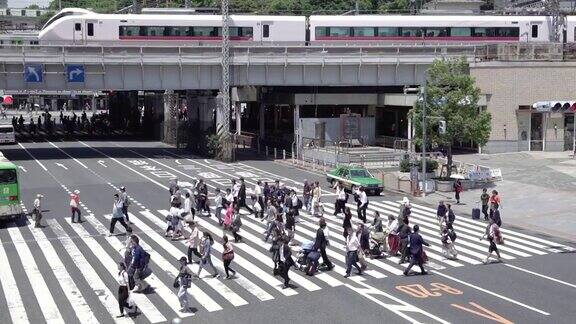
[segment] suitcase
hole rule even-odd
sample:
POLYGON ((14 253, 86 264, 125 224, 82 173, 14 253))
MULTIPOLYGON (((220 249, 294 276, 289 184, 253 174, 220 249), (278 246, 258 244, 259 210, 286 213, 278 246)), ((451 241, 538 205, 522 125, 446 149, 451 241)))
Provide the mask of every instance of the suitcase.
POLYGON ((472 219, 475 220, 479 220, 480 218, 480 216, 481 212, 479 208, 473 208, 472 211, 472 219))

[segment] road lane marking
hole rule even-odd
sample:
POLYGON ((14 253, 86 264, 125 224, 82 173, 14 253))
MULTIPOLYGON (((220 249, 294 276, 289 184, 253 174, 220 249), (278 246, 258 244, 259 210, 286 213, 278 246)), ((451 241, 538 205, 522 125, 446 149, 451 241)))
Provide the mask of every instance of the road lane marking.
MULTIPOLYGON (((131 213, 129 213, 135 225, 140 229, 153 241, 160 246, 176 260, 179 260, 181 257, 186 255, 186 253, 167 241, 165 237, 163 237, 131 213)), ((218 280, 219 279, 212 278, 202 278, 204 282, 234 306, 239 307, 249 303, 218 280)), ((192 296, 205 308, 211 311, 219 310, 222 309, 212 298, 192 283, 189 289, 192 296)), ((179 270, 178 268, 172 267, 174 278, 179 270)), ((196 274, 198 269, 192 269, 192 265, 188 265, 188 268, 196 274)), ((161 267, 165 270, 169 269, 163 266, 161 267)), ((141 214, 147 216, 142 211, 141 214)), ((169 266, 168 261, 166 265, 169 266)))
MULTIPOLYGON (((236 272, 235 280, 238 284, 262 301, 271 300, 275 298, 243 276, 236 272)), ((161 228, 165 227, 166 224, 148 210, 140 211, 140 214, 147 218, 151 221, 156 225, 161 228)), ((223 269, 223 264, 221 260, 216 257, 212 259, 213 262, 218 268, 223 269)), ((219 252, 223 252, 220 249, 216 248, 216 241, 212 247, 212 248, 219 252)), ((187 241, 180 241, 184 246, 188 247, 187 241)), ((184 228, 185 233, 190 231, 186 228, 184 228)), ((251 269, 246 269, 251 272, 251 269)), ((238 264, 236 261, 233 263, 238 264)), ((234 260, 237 260, 236 256, 234 260)))
MULTIPOLYGON (((282 282, 275 277, 271 275, 267 272, 254 265, 252 262, 245 259, 238 254, 235 253, 234 262, 238 264, 252 273, 275 289, 279 292, 286 296, 290 296, 298 294, 296 291, 290 288, 288 289, 282 289, 282 282)), ((207 222, 200 218, 196 218, 197 224, 203 224, 199 226, 204 228, 211 232, 214 235, 221 239, 223 235, 222 233, 222 229, 215 226, 207 222)), ((218 252, 222 253, 223 249, 222 245, 215 241, 212 247, 218 252)), ((165 215, 169 212, 165 210, 159 210, 157 211, 163 215, 165 215)), ((241 250, 243 247, 236 244, 235 249, 241 250)))
POLYGON ((25 169, 23 166, 18 165, 18 168, 24 172, 27 173, 26 167, 25 169))
POLYGON ((469 306, 470 305, 477 309, 478 310, 468 308, 460 305, 458 304, 451 304, 451 306, 455 307, 464 311, 480 316, 494 321, 499 323, 506 324, 514 324, 514 323, 495 313, 473 302, 469 302, 469 306))
POLYGON ((19 230, 13 222, 14 225, 8 228, 9 234, 13 242, 15 248, 21 260, 22 266, 37 300, 45 320, 49 323, 65 323, 49 289, 41 273, 35 260, 36 260, 27 244, 25 243, 22 235, 19 230))
MULTIPOLYGON (((116 278, 118 274, 117 270, 118 264, 104 249, 95 238, 91 236, 87 230, 81 224, 71 224, 69 219, 67 217, 66 221, 72 228, 78 237, 89 247, 91 251, 113 278, 116 278)), ((142 294, 133 294, 132 297, 140 310, 148 319, 152 323, 166 322, 167 320, 160 312, 153 303, 149 300, 147 296, 142 294)), ((83 218, 86 220, 94 216, 87 216, 83 218)))
MULTIPOLYGON (((193 316, 195 313, 186 313, 180 312, 180 305, 179 300, 172 290, 165 285, 153 272, 145 280, 153 287, 154 291, 170 308, 176 314, 181 317, 186 317, 193 316)), ((91 215, 85 218, 104 238, 117 252, 123 260, 124 256, 120 251, 125 249, 125 244, 116 236, 112 237, 108 235, 108 230, 95 216, 91 215)), ((146 245, 141 236, 140 238, 141 246, 151 255, 151 262, 156 263, 160 268, 166 271, 172 270, 171 273, 175 278, 178 270, 158 253, 146 245)), ((136 304, 138 305, 139 301, 137 299, 136 304)))
POLYGON ((576 285, 551 277, 538 273, 528 270, 512 265, 508 264, 504 264, 505 266, 519 270, 536 276, 550 280, 573 288, 576 288, 576 285))
POLYGON ((35 161, 43 170, 48 171, 46 167, 38 160, 20 143, 18 143, 19 146, 35 161))
POLYGON ((5 297, 9 313, 13 323, 29 323, 25 307, 24 305, 13 274, 10 261, 7 256, 4 246, 5 242, 0 239, 0 284, 5 297))
POLYGON ((128 317, 118 319, 114 316, 118 310, 118 302, 115 296, 105 284, 85 257, 82 252, 78 249, 77 245, 69 236, 55 219, 48 219, 47 221, 50 227, 56 235, 66 251, 80 271, 83 277, 95 293, 112 318, 117 323, 133 323, 133 320, 128 317))
POLYGON ((98 164, 102 165, 104 168, 107 168, 107 164, 106 166, 105 161, 101 160, 98 160, 98 164))
POLYGON ((86 169, 88 169, 88 167, 83 163, 69 154, 59 147, 53 143, 51 142, 47 142, 51 145, 56 148, 67 156, 72 159, 86 169))
POLYGON ((82 324, 87 323, 99 323, 94 314, 86 302, 80 291, 68 272, 53 246, 48 240, 42 229, 30 227, 30 230, 46 259, 62 289, 77 317, 82 324))
POLYGON ((435 270, 431 270, 431 272, 446 278, 462 284, 475 289, 496 297, 514 304, 541 314, 547 316, 551 314, 534 307, 525 304, 510 298, 480 287, 475 285, 453 277, 440 272, 435 270))
POLYGON ((68 169, 64 164, 60 163, 54 163, 58 166, 59 166, 65 170, 69 170, 68 169))

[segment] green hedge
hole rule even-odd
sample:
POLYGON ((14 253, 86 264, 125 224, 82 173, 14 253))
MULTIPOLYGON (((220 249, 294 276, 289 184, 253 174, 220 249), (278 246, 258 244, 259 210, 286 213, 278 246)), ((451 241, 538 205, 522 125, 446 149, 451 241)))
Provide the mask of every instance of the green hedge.
MULTIPOLYGON (((430 159, 426 159, 426 167, 427 173, 435 172, 436 171, 438 167, 438 163, 436 160, 430 159)), ((409 159, 404 159, 400 161, 400 171, 403 172, 410 172, 411 162, 409 159)), ((419 172, 422 172, 423 166, 423 161, 421 158, 418 163, 418 168, 419 172)))

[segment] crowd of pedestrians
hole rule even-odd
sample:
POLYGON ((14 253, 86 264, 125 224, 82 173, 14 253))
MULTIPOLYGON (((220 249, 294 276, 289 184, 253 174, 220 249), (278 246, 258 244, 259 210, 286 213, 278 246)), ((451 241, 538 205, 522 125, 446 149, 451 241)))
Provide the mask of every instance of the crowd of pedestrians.
MULTIPOLYGON (((242 210, 246 210, 249 216, 266 224, 262 239, 266 245, 270 241, 269 253, 274 264, 273 274, 283 278, 283 288, 296 288, 290 281, 290 271, 292 267, 305 271, 307 275, 314 275, 318 270, 329 271, 335 267, 328 256, 327 249, 330 245, 330 235, 323 209, 322 189, 319 183, 304 181, 301 198, 294 188, 288 188, 277 180, 273 183, 257 181, 252 190, 248 190, 244 178, 232 179, 230 187, 224 189, 216 188, 210 200, 207 185, 201 178, 191 187, 181 188, 177 178, 169 182, 169 201, 170 209, 166 215, 166 225, 165 236, 175 240, 185 240, 188 247, 187 253, 178 260, 179 270, 173 284, 179 299, 182 313, 192 311, 187 293, 194 279, 200 279, 204 268, 214 278, 220 278, 220 271, 215 267, 212 259, 215 240, 210 232, 200 227, 201 222, 195 218, 212 217, 211 206, 222 230, 222 251, 221 256, 226 280, 237 276, 232 264, 235 255, 234 244, 242 243, 242 210), (301 248, 295 260, 292 254, 300 213, 303 209, 318 220, 318 227, 312 242, 300 242, 301 248), (197 271, 192 271, 192 265, 198 265, 197 271)), ((398 264, 408 263, 403 275, 410 275, 413 267, 418 266, 421 274, 426 274, 425 265, 428 259, 424 248, 430 244, 420 233, 419 225, 411 223, 412 207, 408 198, 404 197, 396 213, 383 218, 376 211, 370 224, 366 213, 369 202, 365 189, 353 186, 349 192, 343 183, 338 182, 332 187, 335 191, 334 216, 341 217, 346 266, 344 277, 349 277, 354 267, 357 275, 362 275, 368 267, 367 258, 398 257, 398 264), (356 221, 348 205, 350 191, 357 206, 356 221)), ((145 292, 149 286, 145 279, 152 273, 149 267, 150 254, 141 247, 139 237, 132 233, 129 208, 132 203, 125 186, 113 195, 112 212, 109 231, 114 236, 116 224, 120 223, 128 234, 123 260, 118 263, 118 289, 119 317, 125 316, 125 310, 138 313, 138 308, 131 297, 132 293, 145 292)), ((480 240, 487 240, 489 244, 485 264, 493 257, 501 261, 498 245, 505 244, 500 229, 502 222, 500 211, 501 200, 497 191, 493 190, 490 196, 485 188, 480 198, 487 227, 480 240)), ((456 245, 458 223, 450 204, 440 201, 437 208, 436 217, 443 255, 449 260, 455 260, 459 257, 456 245)), ((80 192, 76 190, 70 195, 71 223, 82 222, 80 192)), ((41 204, 43 196, 38 193, 32 211, 37 227, 41 226, 42 212, 41 204)))

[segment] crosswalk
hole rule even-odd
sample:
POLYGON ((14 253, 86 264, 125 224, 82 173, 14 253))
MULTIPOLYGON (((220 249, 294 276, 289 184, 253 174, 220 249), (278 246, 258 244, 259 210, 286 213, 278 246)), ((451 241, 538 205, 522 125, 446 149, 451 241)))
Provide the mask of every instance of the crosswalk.
MULTIPOLYGON (((9 224, 5 234, 0 239, 0 292, 4 297, 9 315, 4 317, 15 323, 41 322, 60 323, 76 322, 81 323, 113 322, 118 323, 134 323, 135 319, 130 317, 118 318, 117 289, 118 262, 123 261, 126 236, 108 236, 107 226, 110 215, 87 215, 83 224, 71 223, 69 219, 47 219, 48 228, 44 229, 9 224), (42 314, 33 314, 30 310, 30 299, 35 301, 42 314), (67 308, 75 310, 75 314, 65 314, 67 308)), ((324 208, 330 241, 327 253, 335 267, 333 271, 319 273, 311 277, 295 270, 289 275, 298 288, 283 289, 281 279, 272 275, 273 264, 269 252, 270 244, 263 241, 266 224, 250 215, 244 215, 241 232, 244 242, 235 244, 235 258, 231 266, 238 272, 234 279, 214 278, 205 270, 200 280, 194 280, 189 291, 193 306, 200 312, 217 312, 230 307, 237 307, 284 298, 294 298, 299 295, 354 283, 365 285, 371 280, 386 280, 391 277, 402 275, 404 268, 396 257, 381 259, 367 259, 369 267, 364 276, 343 277, 345 270, 345 242, 342 233, 342 217, 334 216, 333 202, 324 201, 324 208)), ((150 253, 153 273, 147 280, 153 289, 151 294, 132 294, 142 316, 152 323, 166 322, 175 317, 188 318, 195 314, 181 312, 177 292, 171 285, 178 272, 178 259, 187 254, 186 240, 172 240, 163 236, 168 210, 163 209, 153 210, 134 210, 130 217, 143 248, 150 253)), ((485 230, 485 222, 459 217, 456 221, 458 260, 448 260, 443 257, 439 231, 434 209, 418 204, 412 204, 411 225, 419 224, 423 237, 431 244, 426 253, 430 260, 428 266, 437 270, 480 265, 488 250, 487 242, 478 240, 485 230)), ((502 257, 506 260, 542 255, 572 249, 567 246, 542 238, 510 229, 504 228, 505 245, 500 246, 502 257)), ((220 274, 224 274, 221 258, 223 231, 214 217, 196 217, 198 225, 204 230, 209 231, 215 239, 212 259, 220 274)), ((302 210, 297 221, 294 239, 297 244, 315 240, 318 218, 302 210)), ((397 215, 400 203, 396 201, 372 199, 369 204, 368 220, 372 222, 374 213, 378 212, 385 220, 388 215, 397 215)), ((190 270, 196 273, 199 265, 191 263, 190 270)), ((355 204, 346 204, 356 215, 355 204)))

